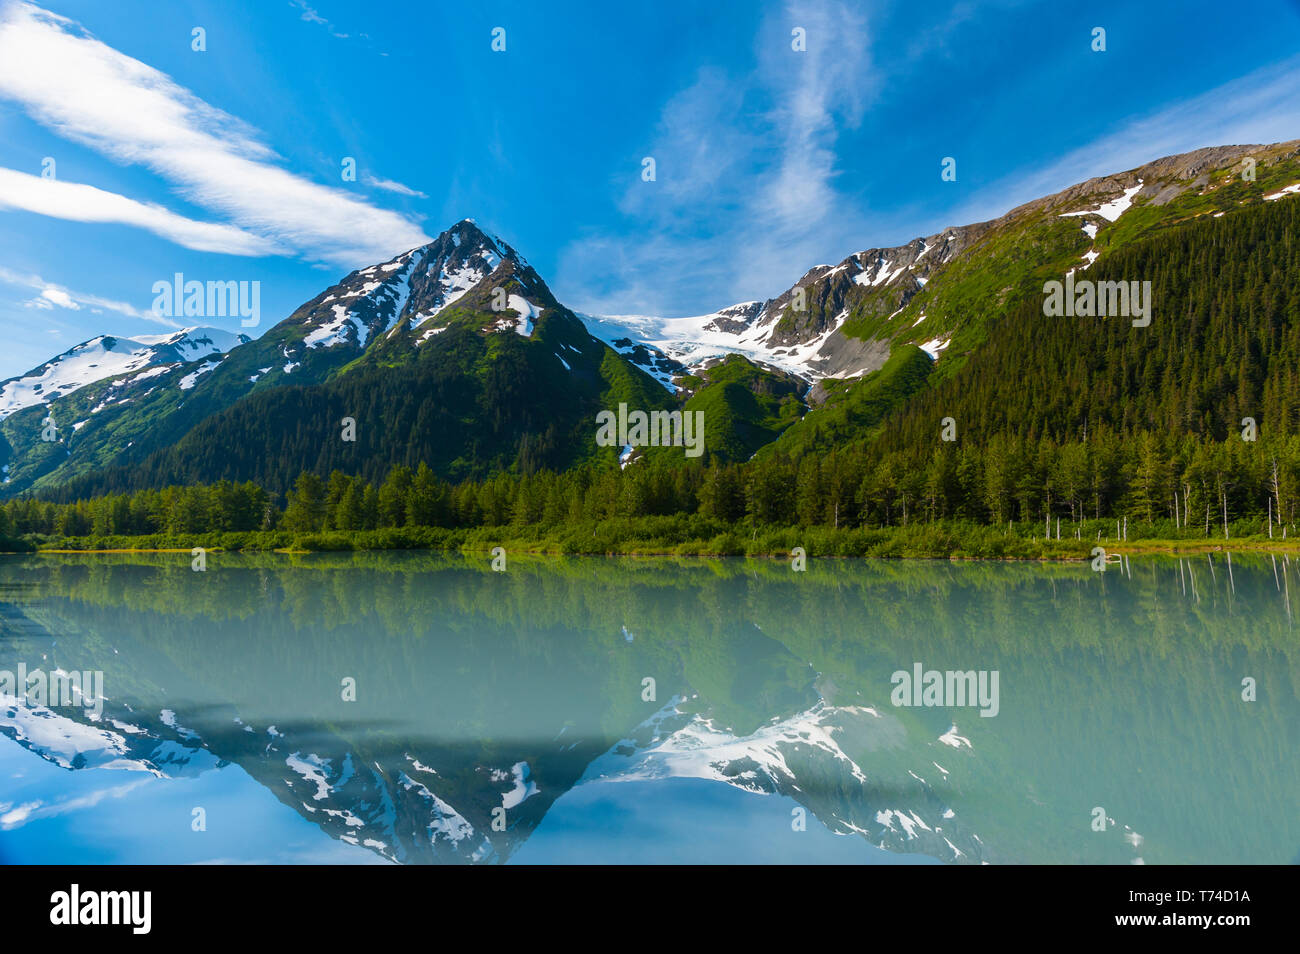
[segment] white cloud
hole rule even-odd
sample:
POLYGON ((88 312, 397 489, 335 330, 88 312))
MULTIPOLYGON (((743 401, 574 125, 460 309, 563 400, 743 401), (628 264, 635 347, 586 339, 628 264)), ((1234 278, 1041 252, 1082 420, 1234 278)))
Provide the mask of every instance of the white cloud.
MULTIPOLYGON (((79 310, 80 306, 66 290, 54 287, 47 287, 40 293, 39 300, 70 310, 79 310)), ((48 303, 45 307, 49 307, 48 303)))
POLYGON ((103 223, 119 223, 143 228, 180 245, 191 249, 237 255, 265 255, 283 251, 273 241, 226 224, 195 221, 153 204, 141 202, 88 185, 49 179, 0 167, 0 209, 15 209, 73 221, 103 223))
POLYGON ((411 197, 428 198, 426 194, 394 180, 379 178, 369 174, 364 174, 362 178, 364 184, 370 187, 388 191, 411 197))
POLYGON ((92 791, 86 794, 72 797, 48 804, 37 801, 30 801, 13 808, 7 803, 0 806, 0 830, 8 831, 22 826, 31 821, 82 811, 96 806, 104 800, 121 798, 141 786, 149 783, 149 778, 131 780, 122 784, 92 791))
POLYGON ((186 199, 228 217, 238 227, 280 245, 345 266, 370 263, 430 240, 417 225, 399 214, 378 208, 341 190, 311 182, 274 164, 278 159, 246 123, 206 103, 165 74, 100 42, 72 21, 20 0, 11 0, 0 9, 0 96, 19 102, 33 118, 65 137, 95 149, 117 161, 143 165, 172 183, 186 199))
POLYGON ((51 311, 55 306, 70 310, 80 310, 84 308, 93 312, 109 311, 132 317, 151 321, 171 327, 182 327, 174 321, 137 308, 129 304, 95 295, 71 290, 61 285, 47 281, 38 275, 18 272, 0 267, 0 283, 36 290, 38 295, 25 303, 27 306, 51 311))

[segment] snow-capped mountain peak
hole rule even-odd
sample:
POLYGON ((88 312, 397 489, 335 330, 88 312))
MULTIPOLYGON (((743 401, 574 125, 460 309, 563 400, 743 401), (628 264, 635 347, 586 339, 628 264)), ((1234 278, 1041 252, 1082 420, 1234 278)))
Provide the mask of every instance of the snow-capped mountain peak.
MULTIPOLYGON (((390 261, 353 272, 308 305, 296 318, 308 330, 303 342, 307 349, 330 348, 345 344, 362 351, 373 340, 404 327, 422 330, 414 340, 418 346, 444 327, 447 311, 475 290, 491 291, 500 286, 507 297, 507 313, 493 330, 515 330, 529 335, 533 322, 543 309, 556 303, 545 285, 520 254, 499 238, 486 234, 470 219, 462 219, 427 245, 408 250, 390 261)), ((287 354, 291 359, 297 356, 292 347, 287 354)))
POLYGON ((190 362, 216 355, 221 355, 251 339, 246 335, 209 327, 192 327, 165 334, 127 337, 100 335, 79 344, 23 375, 0 382, 0 420, 29 407, 46 404, 52 400, 66 396, 93 382, 158 366, 190 362))

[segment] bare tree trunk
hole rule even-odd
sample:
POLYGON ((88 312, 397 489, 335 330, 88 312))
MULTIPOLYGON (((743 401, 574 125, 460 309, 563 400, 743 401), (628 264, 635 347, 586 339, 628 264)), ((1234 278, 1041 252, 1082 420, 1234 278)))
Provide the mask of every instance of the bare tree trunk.
MULTIPOLYGON (((1280 498, 1280 485, 1277 460, 1275 456, 1272 459, 1272 470, 1271 481, 1275 500, 1276 500, 1276 513, 1280 524, 1282 517, 1282 508, 1280 498)), ((1271 516, 1270 518, 1270 538, 1272 537, 1271 516)))

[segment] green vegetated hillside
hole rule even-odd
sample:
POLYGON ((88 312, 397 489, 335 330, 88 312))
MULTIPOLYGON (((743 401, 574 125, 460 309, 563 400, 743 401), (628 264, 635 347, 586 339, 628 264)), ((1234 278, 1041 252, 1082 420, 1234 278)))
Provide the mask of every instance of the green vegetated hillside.
POLYGON ((1095 282, 1150 280, 1154 316, 1149 327, 1134 327, 1128 318, 1047 317, 1042 314, 1042 295, 1027 298, 989 325, 988 342, 960 369, 917 397, 890 419, 877 446, 882 450, 928 451, 936 447, 940 418, 951 415, 959 424, 961 445, 984 446, 1001 439, 1094 445, 1102 433, 1115 432, 1130 446, 1147 439, 1161 446, 1190 439, 1200 443, 1240 440, 1244 416, 1256 420, 1260 441, 1281 441, 1294 435, 1300 422, 1300 372, 1294 359, 1300 348, 1300 203, 1281 202, 1248 207, 1219 218, 1205 218, 1137 240, 1102 257, 1085 276, 1095 282))
POLYGON ((948 341, 936 371, 936 382, 955 373, 970 354, 987 340, 992 322, 1027 300, 1041 300, 1043 283, 1085 265, 1090 249, 1103 258, 1142 238, 1241 209, 1269 204, 1264 197, 1300 181, 1300 152, 1294 142, 1268 147, 1227 147, 1161 160, 1124 175, 1089 181, 1057 195, 1032 202, 991 223, 969 228, 969 245, 950 262, 928 267, 930 279, 897 310, 887 313, 872 304, 885 293, 872 287, 861 295, 842 330, 850 337, 888 340, 892 344, 948 341), (1126 210, 1114 222, 1096 213, 1088 215, 1065 214, 1098 209, 1111 200, 1130 182, 1141 187, 1126 210), (1242 159, 1255 158, 1254 180, 1243 179, 1242 159), (1080 223, 1097 225, 1096 236, 1088 237, 1080 223), (1188 159, 1206 153, 1198 162, 1188 159))
POLYGON ((731 354, 724 361, 682 380, 691 393, 683 406, 687 413, 703 413, 706 424, 706 448, 711 458, 723 461, 744 461, 799 420, 806 408, 800 398, 807 386, 792 375, 758 366, 743 356, 731 354))
POLYGON ((764 449, 764 453, 781 454, 795 458, 853 444, 869 437, 890 411, 897 409, 924 388, 936 367, 929 355, 916 346, 904 345, 896 349, 884 367, 860 380, 837 381, 831 380, 821 383, 826 395, 823 403, 797 427, 789 428, 764 449))

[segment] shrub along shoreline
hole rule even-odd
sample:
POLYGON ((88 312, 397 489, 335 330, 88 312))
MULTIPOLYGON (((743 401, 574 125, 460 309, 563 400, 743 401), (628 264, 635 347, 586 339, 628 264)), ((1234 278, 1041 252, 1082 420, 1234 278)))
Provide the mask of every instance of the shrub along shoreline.
POLYGON ((948 522, 872 528, 776 527, 734 525, 698 516, 630 518, 560 525, 511 525, 465 528, 405 527, 370 530, 299 532, 281 530, 123 536, 28 536, 0 542, 5 552, 120 552, 212 550, 314 552, 413 550, 487 552, 498 545, 509 552, 603 555, 631 555, 787 557, 799 546, 809 557, 1025 560, 1089 560, 1098 545, 1109 554, 1167 554, 1249 550, 1300 553, 1300 538, 1270 539, 1249 524, 1228 539, 1173 533, 1171 527, 1130 528, 1129 540, 1115 540, 1113 521, 1080 525, 1078 538, 1046 539, 1024 526, 992 527, 974 523, 948 522))

